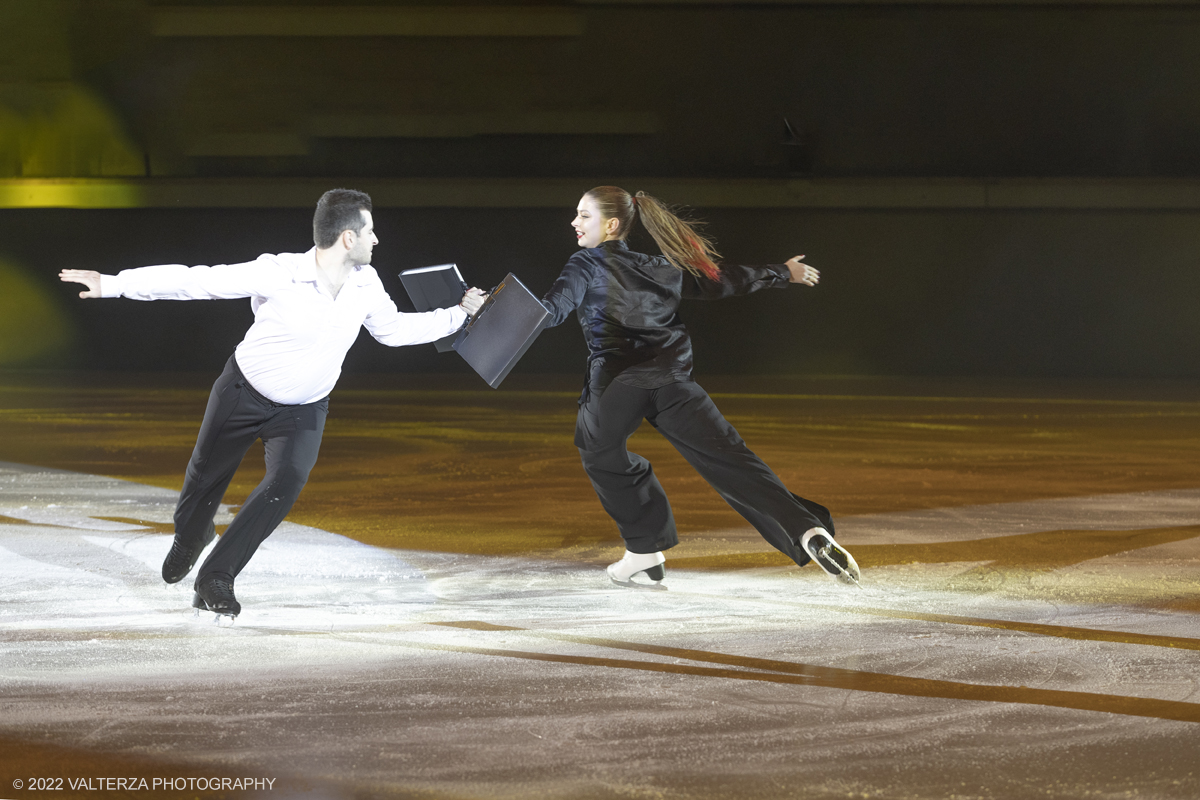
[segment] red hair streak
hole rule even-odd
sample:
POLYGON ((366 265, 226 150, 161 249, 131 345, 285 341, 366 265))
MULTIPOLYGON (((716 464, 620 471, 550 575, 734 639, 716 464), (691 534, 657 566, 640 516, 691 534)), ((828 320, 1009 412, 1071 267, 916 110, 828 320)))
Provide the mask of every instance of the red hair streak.
POLYGON ((714 281, 720 281, 719 269, 711 260, 705 257, 703 249, 698 241, 694 237, 688 236, 688 245, 693 252, 699 254, 695 258, 691 260, 691 266, 696 269, 707 278, 714 281))

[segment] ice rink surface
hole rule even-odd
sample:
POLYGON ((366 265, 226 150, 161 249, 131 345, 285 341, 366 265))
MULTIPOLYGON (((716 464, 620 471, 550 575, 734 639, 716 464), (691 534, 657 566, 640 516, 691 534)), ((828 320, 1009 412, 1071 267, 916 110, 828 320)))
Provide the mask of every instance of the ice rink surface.
MULTIPOLYGON (((718 552, 760 552, 766 546, 748 529, 691 537, 668 555, 666 591, 628 590, 609 585, 601 567, 620 552, 491 557, 382 549, 285 522, 236 581, 244 612, 230 629, 192 612, 190 582, 166 586, 158 573, 169 543, 175 493, 127 481, 0 463, 0 737, 137 758, 148 776, 158 763, 189 766, 207 775, 273 777, 273 788, 257 796, 486 798, 1200 798, 1200 537, 1200 491, 1178 490, 849 517, 838 522, 846 546, 948 547, 951 558, 865 568, 862 589, 845 588, 813 567, 707 571, 673 567, 718 552), (1183 532, 1090 559, 1059 552, 1025 568, 982 548, 980 561, 956 560, 957 544, 1058 531, 1150 531, 1183 532)), ((45 797, 3 786, 0 798, 45 797)))

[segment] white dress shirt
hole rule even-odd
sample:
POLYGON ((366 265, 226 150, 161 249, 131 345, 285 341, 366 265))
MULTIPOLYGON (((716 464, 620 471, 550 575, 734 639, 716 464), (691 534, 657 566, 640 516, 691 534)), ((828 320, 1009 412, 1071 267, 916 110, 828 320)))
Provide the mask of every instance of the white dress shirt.
POLYGON ((393 347, 434 341, 459 329, 468 316, 460 307, 417 313, 400 313, 371 266, 355 267, 335 299, 320 287, 316 270, 316 248, 304 253, 265 254, 250 262, 230 265, 202 266, 164 265, 125 270, 101 280, 102 297, 125 297, 140 300, 172 299, 176 300, 250 298, 255 321, 235 351, 236 363, 255 390, 278 404, 302 404, 314 402, 330 394, 340 374, 345 356, 363 325, 377 341, 393 347))

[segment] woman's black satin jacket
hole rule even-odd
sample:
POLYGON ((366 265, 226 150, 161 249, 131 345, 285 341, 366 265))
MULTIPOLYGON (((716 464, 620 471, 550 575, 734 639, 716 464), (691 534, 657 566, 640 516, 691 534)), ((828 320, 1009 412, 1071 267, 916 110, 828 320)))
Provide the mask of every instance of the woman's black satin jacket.
POLYGON ((720 281, 695 276, 674 266, 664 257, 632 252, 623 240, 612 240, 593 247, 575 253, 542 301, 552 316, 547 326, 559 325, 576 309, 589 351, 588 384, 592 391, 601 391, 614 379, 632 386, 649 389, 691 379, 693 361, 690 337, 677 312, 681 299, 717 299, 748 294, 763 288, 787 288, 790 275, 787 265, 751 266, 722 265, 720 281))

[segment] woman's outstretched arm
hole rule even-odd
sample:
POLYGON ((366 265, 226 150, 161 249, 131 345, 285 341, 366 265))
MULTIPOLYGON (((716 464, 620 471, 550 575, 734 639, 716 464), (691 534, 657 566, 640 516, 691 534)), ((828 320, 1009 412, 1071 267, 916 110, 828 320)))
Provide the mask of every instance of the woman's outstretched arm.
POLYGON ((760 266, 723 265, 719 271, 720 280, 713 280, 687 272, 683 274, 682 294, 683 298, 713 300, 749 294, 764 288, 786 288, 789 283, 799 283, 813 287, 819 282, 819 271, 803 262, 804 255, 794 257, 783 264, 760 266))

